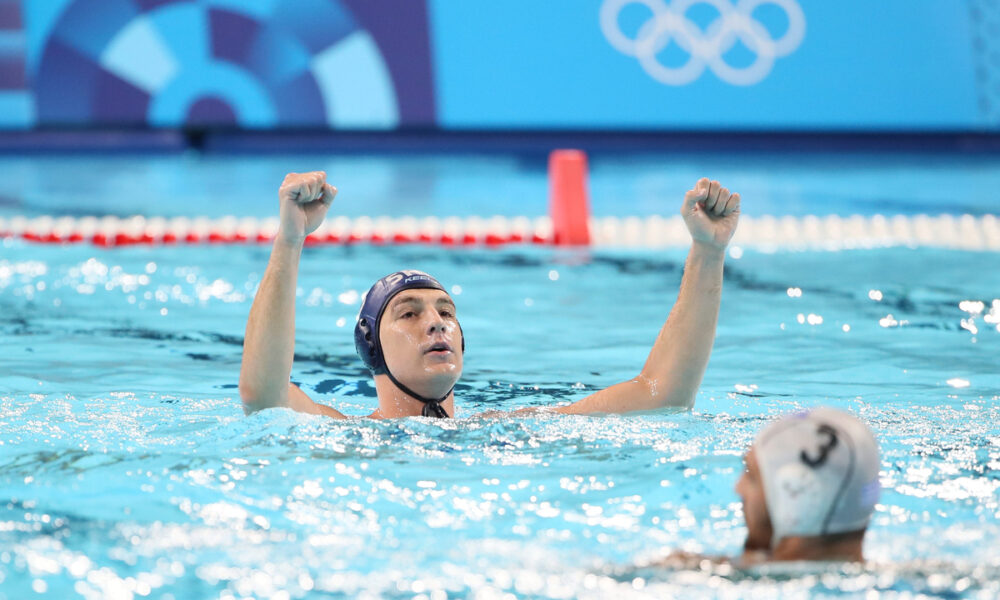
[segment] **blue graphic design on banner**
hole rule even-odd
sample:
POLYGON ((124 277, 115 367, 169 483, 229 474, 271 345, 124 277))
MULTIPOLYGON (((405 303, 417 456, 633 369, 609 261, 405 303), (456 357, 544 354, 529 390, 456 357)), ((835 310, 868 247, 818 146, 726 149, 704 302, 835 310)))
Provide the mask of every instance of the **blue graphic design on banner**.
POLYGON ((237 2, 230 0, 37 0, 27 3, 33 31, 29 37, 29 57, 40 121, 47 124, 124 124, 169 127, 188 125, 235 125, 252 128, 317 125, 338 128, 387 129, 409 121, 424 125, 434 123, 425 7, 417 3, 385 19, 393 29, 390 41, 380 22, 368 29, 378 2, 323 0, 237 2), (412 89, 401 95, 396 78, 412 89), (414 73, 425 83, 413 86, 414 73), (387 57, 385 47, 397 55, 387 57), (397 27, 406 18, 406 28, 397 27))
POLYGON ((27 80, 25 38, 20 4, 20 0, 0 0, 0 128, 22 129, 31 127, 34 122, 34 109, 33 96, 27 80))
POLYGON ((0 128, 122 125, 167 127, 324 128, 387 129, 411 126, 442 128, 664 130, 1000 131, 999 3, 994 0, 878 0, 506 0, 502 2, 429 0, 0 0, 0 128))
POLYGON ((892 130, 979 129, 990 124, 978 106, 969 10, 965 4, 932 0, 843 0, 836 2, 794 0, 515 0, 499 3, 430 0, 440 125, 455 128, 740 129, 861 129, 892 130))

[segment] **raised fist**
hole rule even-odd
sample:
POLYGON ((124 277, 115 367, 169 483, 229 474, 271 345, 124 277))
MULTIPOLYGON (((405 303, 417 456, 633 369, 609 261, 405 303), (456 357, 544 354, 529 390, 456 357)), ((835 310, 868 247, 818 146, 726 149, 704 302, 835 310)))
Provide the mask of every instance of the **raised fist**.
POLYGON ((300 242, 319 227, 337 192, 336 188, 326 182, 326 173, 321 170, 308 173, 289 173, 285 178, 279 190, 280 212, 280 226, 278 235, 287 241, 300 242))

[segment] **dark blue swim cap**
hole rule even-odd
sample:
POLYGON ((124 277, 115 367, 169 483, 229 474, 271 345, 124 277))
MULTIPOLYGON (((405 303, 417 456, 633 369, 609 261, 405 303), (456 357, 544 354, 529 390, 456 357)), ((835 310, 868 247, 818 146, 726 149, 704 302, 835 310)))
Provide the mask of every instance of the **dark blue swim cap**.
MULTIPOLYGON (((366 366, 375 374, 385 374, 387 369, 378 332, 382 315, 386 307, 394 296, 407 289, 435 289, 447 292, 437 280, 428 274, 417 270, 406 270, 390 274, 377 281, 366 294, 358 318, 355 329, 355 339, 356 351, 366 366)), ((463 353, 465 347, 463 334, 462 339, 463 353)))

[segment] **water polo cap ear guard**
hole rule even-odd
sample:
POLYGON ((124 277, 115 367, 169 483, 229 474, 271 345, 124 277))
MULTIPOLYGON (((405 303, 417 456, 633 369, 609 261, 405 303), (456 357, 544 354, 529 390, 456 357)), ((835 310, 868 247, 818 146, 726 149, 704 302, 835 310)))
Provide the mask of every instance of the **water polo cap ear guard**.
MULTIPOLYGON (((401 390, 424 403, 423 415, 445 417, 449 416, 440 405, 451 392, 451 390, 439 399, 426 398, 414 392, 395 378, 386 365, 380 339, 378 334, 382 316, 391 299, 400 292, 409 289, 436 289, 448 293, 438 281, 426 273, 414 270, 406 270, 390 274, 380 279, 370 288, 363 301, 354 332, 356 350, 365 365, 374 375, 386 374, 401 390)), ((459 325, 463 354, 465 350, 464 333, 459 325)))

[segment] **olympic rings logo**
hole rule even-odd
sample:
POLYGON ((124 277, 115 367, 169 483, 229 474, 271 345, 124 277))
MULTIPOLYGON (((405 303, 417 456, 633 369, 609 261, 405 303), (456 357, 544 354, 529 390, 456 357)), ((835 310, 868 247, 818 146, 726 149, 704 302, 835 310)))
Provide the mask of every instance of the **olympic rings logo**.
POLYGON ((610 44, 625 55, 636 57, 644 70, 656 80, 667 85, 680 86, 696 81, 708 66, 721 80, 734 85, 748 86, 758 83, 770 73, 777 58, 789 55, 799 47, 805 35, 805 17, 796 0, 738 0, 735 5, 728 0, 674 0, 668 4, 668 0, 606 0, 600 10, 601 29, 610 44), (779 39, 774 39, 763 25, 752 17, 753 10, 764 4, 775 4, 783 10, 788 20, 788 29, 779 39), (632 3, 645 5, 654 15, 642 25, 634 39, 621 32, 618 19, 622 9, 632 3), (684 15, 695 4, 709 4, 719 12, 719 16, 704 31, 684 15), (689 55, 687 62, 677 67, 665 67, 656 57, 672 40, 689 55), (735 46, 738 40, 756 55, 754 61, 746 67, 733 67, 724 60, 724 55, 735 46))

